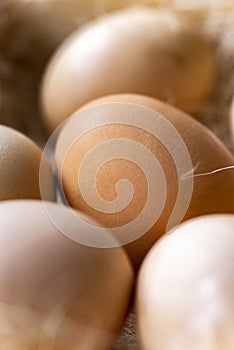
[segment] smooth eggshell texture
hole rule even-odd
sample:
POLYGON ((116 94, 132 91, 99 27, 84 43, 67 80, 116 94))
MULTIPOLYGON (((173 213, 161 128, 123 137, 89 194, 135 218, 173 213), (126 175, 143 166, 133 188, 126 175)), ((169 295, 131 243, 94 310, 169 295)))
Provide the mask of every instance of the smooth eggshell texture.
POLYGON ((19 199, 41 199, 40 186, 40 173, 41 175, 41 184, 43 184, 44 199, 50 200, 54 200, 54 188, 51 168, 49 163, 39 147, 31 140, 17 131, 13 129, 0 125, 0 155, 1 153, 0 162, 0 200, 19 199))
POLYGON ((20 60, 21 66, 23 62, 27 67, 27 70, 34 74, 41 74, 42 69, 48 59, 55 49, 65 37, 85 23, 94 18, 130 5, 145 4, 155 4, 154 0, 59 0, 48 1, 28 0, 8 0, 6 1, 1 1, 0 6, 1 13, 7 17, 6 21, 2 21, 1 25, 0 40, 0 45, 4 53, 8 55, 9 62, 16 64, 15 59, 20 60), (34 52, 40 50, 40 55, 34 52))
POLYGON ((232 11, 234 7, 233 1, 231 0, 217 0, 213 1, 207 0, 195 0, 191 1, 183 0, 168 0, 170 1, 166 4, 173 7, 177 10, 188 11, 200 11, 198 12, 207 11, 211 11, 209 12, 216 11, 225 11, 229 10, 232 11))
POLYGON ((102 96, 117 93, 139 93, 162 99, 187 111, 199 112, 203 102, 209 95, 213 85, 214 71, 214 62, 211 50, 200 32, 189 17, 179 16, 170 11, 144 8, 129 9, 105 16, 89 24, 71 35, 58 49, 47 68, 42 87, 42 105, 45 117, 45 122, 52 131, 79 107, 85 103, 102 96))
POLYGON ((85 212, 99 222, 113 230, 120 229, 125 225, 130 224, 122 236, 134 264, 138 266, 152 245, 168 230, 167 226, 175 208, 181 210, 187 200, 187 205, 178 221, 175 220, 171 228, 178 224, 183 220, 210 213, 234 213, 234 169, 228 169, 208 175, 202 175, 221 168, 234 165, 234 157, 211 131, 195 120, 184 113, 164 103, 148 97, 136 95, 114 95, 93 101, 67 121, 58 138, 56 149, 56 160, 58 175, 61 181, 66 198, 71 206, 85 212), (144 225, 155 216, 159 209, 162 196, 165 196, 165 202, 160 215, 150 227, 141 236, 137 236, 144 225), (175 128, 175 132, 168 131, 165 125, 161 127, 157 119, 158 113, 175 128), (152 206, 147 209, 148 216, 136 223, 135 222, 145 210, 146 203, 154 192, 152 206), (185 146, 192 165, 179 174, 178 169, 182 169, 187 161, 184 152, 185 146), (139 115, 139 119, 149 130, 133 126, 137 119, 135 115, 139 115), (158 160, 166 180, 161 179, 159 170, 152 169, 158 160), (180 198, 179 208, 177 202, 179 186, 188 186, 192 187, 185 187, 180 198), (151 133, 160 130, 160 134, 165 136, 164 143, 151 133), (121 201, 127 204, 123 207, 113 207, 113 201, 121 201), (92 123, 97 123, 102 120, 107 124, 90 128, 92 123), (120 118, 126 123, 132 124, 113 123, 113 118, 120 118), (124 187, 126 183, 118 183, 124 179, 130 182, 132 186, 124 187), (81 129, 85 132, 73 142, 73 137, 79 134, 81 129), (194 177, 182 178, 188 173, 193 171, 194 177), (104 206, 97 202, 100 198, 105 201, 104 206), (134 239, 127 241, 128 237, 135 237, 135 241, 131 243, 134 239), (173 151, 177 151, 177 157, 175 160, 173 151), (135 160, 138 155, 141 165, 135 160), (186 197, 191 189, 191 198, 186 197), (103 162, 101 168, 99 162, 103 162))
POLYGON ((234 346, 234 278, 233 269, 234 247, 234 215, 212 215, 195 219, 181 225, 171 234, 167 235, 157 244, 152 249, 146 258, 140 272, 137 293, 137 315, 142 346, 142 350, 198 350, 232 350, 234 346))
POLYGON ((233 143, 234 146, 234 97, 233 99, 231 108, 230 119, 230 123, 231 135, 233 143))
POLYGON ((1 54, 0 67, 1 95, 0 123, 5 124, 32 135, 33 134, 38 135, 40 127, 40 113, 38 107, 38 100, 39 88, 43 72, 48 61, 54 51, 58 46, 73 30, 77 30, 83 24, 94 18, 115 10, 131 5, 144 4, 156 6, 155 0, 42 0, 0 0, 0 12, 1 16, 0 27, 0 50, 1 54))
MULTIPOLYGON (((63 206, 48 202, 30 201, 10 201, 0 204, 0 218, 1 224, 0 243, 0 345, 3 350, 32 350, 36 349, 63 350, 83 349, 88 350, 108 350, 114 338, 120 331, 126 315, 133 279, 133 270, 126 254, 122 248, 93 248, 77 243, 83 234, 89 234, 90 228, 88 222, 84 228, 76 217, 71 219, 71 210, 63 206), (76 242, 68 238, 56 228, 57 220, 64 223, 67 230, 72 226, 76 229, 76 242), (48 212, 53 213, 53 218, 58 218, 52 222, 48 212)), ((106 233, 111 239, 110 234, 106 233)))

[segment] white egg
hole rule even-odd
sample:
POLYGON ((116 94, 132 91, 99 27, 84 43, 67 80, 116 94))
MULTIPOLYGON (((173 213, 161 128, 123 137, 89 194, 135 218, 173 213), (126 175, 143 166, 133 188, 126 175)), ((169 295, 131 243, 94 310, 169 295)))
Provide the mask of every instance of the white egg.
POLYGON ((194 219, 181 225, 172 233, 166 236, 156 245, 151 250, 142 267, 138 283, 137 301, 138 319, 141 340, 144 350, 233 350, 234 346, 234 264, 234 215, 214 215, 194 219))

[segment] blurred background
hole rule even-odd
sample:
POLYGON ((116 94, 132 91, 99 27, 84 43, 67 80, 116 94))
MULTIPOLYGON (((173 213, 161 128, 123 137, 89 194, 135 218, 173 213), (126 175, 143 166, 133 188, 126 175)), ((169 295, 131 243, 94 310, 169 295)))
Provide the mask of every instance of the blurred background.
MULTIPOLYGON (((0 0, 0 123, 14 127, 28 135, 42 146, 43 146, 49 134, 44 125, 42 111, 40 104, 40 88, 44 71, 49 61, 56 49, 70 33, 96 18, 111 12, 119 11, 124 8, 144 6, 158 8, 164 8, 177 13, 182 13, 192 18, 198 29, 202 28, 205 37, 212 49, 215 61, 216 69, 215 80, 211 95, 199 112, 199 119, 219 136, 229 149, 234 150, 231 142, 229 122, 230 107, 234 91, 234 0, 228 0, 147 0, 0 0)), ((114 350, 120 349, 139 350, 134 327, 134 313, 131 313, 122 335, 115 345, 114 350)))

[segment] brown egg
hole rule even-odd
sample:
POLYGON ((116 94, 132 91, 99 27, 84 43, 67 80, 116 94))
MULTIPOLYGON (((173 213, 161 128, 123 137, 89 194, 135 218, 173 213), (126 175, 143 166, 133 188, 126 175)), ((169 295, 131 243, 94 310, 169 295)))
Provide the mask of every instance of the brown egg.
POLYGON ((104 17, 92 22, 66 39, 52 59, 46 71, 42 88, 42 105, 45 116, 45 122, 52 131, 79 107, 85 103, 102 96, 117 93, 139 93, 159 98, 188 111, 198 112, 210 93, 213 85, 214 71, 214 62, 212 52, 200 31, 189 16, 177 15, 171 11, 146 8, 127 9, 104 17))
POLYGON ((135 265, 138 266, 150 248, 165 232, 169 231, 183 220, 209 213, 234 213, 234 169, 216 170, 234 165, 234 157, 211 131, 195 120, 182 112, 164 103, 144 96, 134 95, 116 95, 97 100, 85 106, 66 122, 58 138, 56 149, 56 162, 58 174, 67 200, 71 206, 85 212, 113 231, 126 247, 135 265))
POLYGON ((233 269, 234 247, 234 215, 211 215, 191 220, 181 225, 172 233, 163 237, 152 249, 146 258, 141 269, 138 282, 137 297, 137 316, 142 346, 142 350, 222 350, 232 350, 234 346, 234 278, 233 269))
POLYGON ((108 350, 115 337, 120 331, 126 315, 133 281, 133 269, 126 254, 106 229, 103 233, 107 249, 97 248, 99 243, 98 227, 88 219, 63 206, 49 202, 33 201, 9 201, 0 204, 0 218, 1 224, 0 243, 0 348, 6 350, 32 350, 36 349, 67 350, 81 349, 90 350, 108 350), (83 245, 85 239, 89 239, 93 247, 83 245), (108 245, 116 244, 115 248, 108 248, 108 245))
POLYGON ((19 199, 39 199, 41 198, 39 181, 43 189, 44 198, 48 200, 54 200, 54 189, 52 171, 49 163, 39 147, 31 140, 17 131, 8 127, 0 125, 0 150, 1 154, 0 161, 0 200, 19 199))
POLYGON ((233 99, 232 105, 231 107, 230 120, 230 124, 231 134, 233 142, 233 146, 234 144, 234 97, 233 99))

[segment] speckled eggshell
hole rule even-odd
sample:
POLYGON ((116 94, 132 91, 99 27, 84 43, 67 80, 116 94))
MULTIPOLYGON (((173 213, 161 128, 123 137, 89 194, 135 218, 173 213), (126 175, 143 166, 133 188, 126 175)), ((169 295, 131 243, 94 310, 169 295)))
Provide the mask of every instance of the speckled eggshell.
POLYGON ((31 140, 17 131, 8 127, 0 125, 0 155, 1 153, 0 162, 0 200, 21 199, 41 199, 40 186, 40 179, 43 186, 44 199, 50 200, 54 200, 54 188, 51 168, 49 163, 39 147, 31 140))
POLYGON ((161 236, 182 221, 205 214, 220 213, 234 213, 234 169, 216 170, 234 165, 234 157, 230 152, 213 133, 204 126, 184 113, 164 103, 148 97, 136 95, 114 95, 94 101, 85 106, 66 123, 59 136, 55 154, 58 174, 67 200, 71 206, 80 210, 94 218, 99 222, 115 231, 120 230, 123 241, 136 267, 140 265, 141 261, 152 246, 161 236), (167 227, 175 211, 182 213, 179 219, 171 223, 171 228, 167 227), (189 156, 191 164, 188 168, 183 168, 188 160, 189 156), (179 192, 179 187, 184 186, 178 204, 179 192), (122 118, 122 122, 114 123, 115 118, 122 118), (144 226, 147 230, 138 236, 144 226), (158 132, 164 140, 153 134, 158 132), (125 203, 124 206, 113 206, 119 203, 125 203), (164 125, 159 121, 158 116, 163 120, 164 125), (140 120, 142 127, 136 127, 140 120), (151 199, 151 206, 145 208, 151 199), (97 125, 101 121, 106 125, 97 125), (187 155, 183 152, 186 147, 187 155), (165 203, 161 204, 164 196, 165 203), (160 215, 156 217, 160 208, 160 215), (176 151, 177 158, 173 157, 176 151), (153 223, 148 226, 148 222, 153 223))

